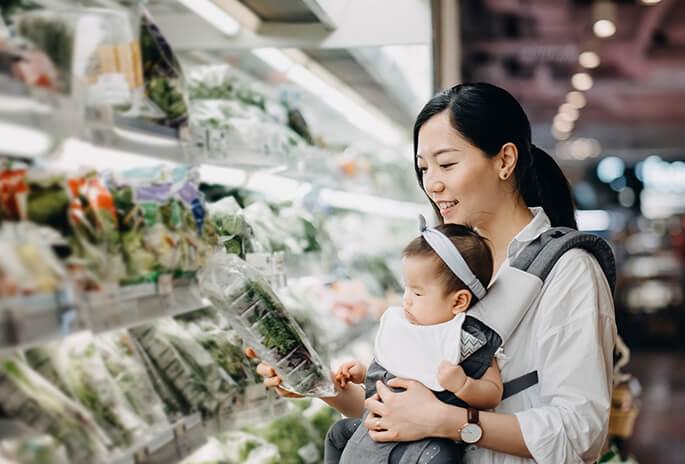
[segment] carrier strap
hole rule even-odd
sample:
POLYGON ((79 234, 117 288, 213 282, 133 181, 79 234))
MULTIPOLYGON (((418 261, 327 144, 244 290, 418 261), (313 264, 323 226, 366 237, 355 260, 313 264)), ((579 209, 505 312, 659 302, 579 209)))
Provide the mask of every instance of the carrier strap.
POLYGON ((503 391, 502 400, 506 399, 537 384, 538 382, 538 375, 537 371, 533 371, 528 373, 514 379, 503 384, 503 391))

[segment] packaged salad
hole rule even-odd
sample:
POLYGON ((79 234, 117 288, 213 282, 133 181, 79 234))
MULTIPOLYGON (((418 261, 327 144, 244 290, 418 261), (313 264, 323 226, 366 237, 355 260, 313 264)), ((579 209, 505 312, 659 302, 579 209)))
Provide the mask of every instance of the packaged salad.
POLYGON ((254 348, 261 359, 272 365, 284 382, 284 388, 303 395, 323 397, 335 395, 335 389, 331 381, 328 370, 304 333, 266 282, 256 270, 236 256, 220 252, 213 255, 198 275, 201 291, 231 324, 245 342, 254 348))
POLYGON ((7 417, 21 421, 36 431, 49 434, 65 446, 71 462, 86 462, 93 463, 104 462, 109 455, 110 439, 100 428, 89 411, 65 395, 18 358, 14 357, 0 360, 0 397, 3 398, 2 409, 7 417))

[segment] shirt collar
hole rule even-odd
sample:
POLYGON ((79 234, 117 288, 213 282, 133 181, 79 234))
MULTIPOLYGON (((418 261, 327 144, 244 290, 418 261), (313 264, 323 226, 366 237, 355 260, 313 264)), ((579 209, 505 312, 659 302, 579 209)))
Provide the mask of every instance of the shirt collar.
POLYGON ((508 245, 507 256, 510 260, 518 254, 526 245, 539 237, 542 233, 551 228, 551 224, 549 219, 542 207, 534 207, 529 209, 533 216, 532 220, 516 235, 508 245))

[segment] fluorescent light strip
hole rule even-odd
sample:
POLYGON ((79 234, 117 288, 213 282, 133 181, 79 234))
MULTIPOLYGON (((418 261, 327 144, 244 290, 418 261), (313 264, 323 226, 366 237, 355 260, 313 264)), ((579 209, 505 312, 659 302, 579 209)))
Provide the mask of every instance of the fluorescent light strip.
POLYGON ((389 217, 416 220, 420 213, 429 218, 432 212, 430 206, 417 203, 404 202, 383 198, 378 196, 326 189, 322 189, 319 196, 321 202, 327 205, 334 207, 359 211, 389 217))
POLYGON ((604 210, 578 210, 576 213, 576 217, 578 229, 582 231, 605 231, 609 229, 610 223, 610 217, 608 212, 604 210))
POLYGON ((223 33, 229 36, 236 36, 240 30, 240 24, 230 15, 227 12, 210 0, 177 0, 182 4, 223 33))
POLYGON ((78 139, 70 138, 63 143, 61 156, 55 160, 56 164, 66 169, 77 170, 81 168, 95 168, 101 170, 106 170, 119 171, 135 167, 168 166, 176 166, 177 163, 162 160, 143 155, 96 146, 78 139))
POLYGON ((298 49, 290 49, 287 53, 274 48, 262 48, 253 50, 253 54, 277 71, 284 74, 289 80, 315 95, 322 101, 341 114, 352 124, 387 145, 397 146, 405 142, 408 135, 385 115, 372 106, 350 88, 309 58, 298 49))
POLYGON ((46 154, 52 143, 52 137, 46 132, 30 127, 22 126, 2 121, 0 121, 0 153, 26 157, 35 157, 46 154))

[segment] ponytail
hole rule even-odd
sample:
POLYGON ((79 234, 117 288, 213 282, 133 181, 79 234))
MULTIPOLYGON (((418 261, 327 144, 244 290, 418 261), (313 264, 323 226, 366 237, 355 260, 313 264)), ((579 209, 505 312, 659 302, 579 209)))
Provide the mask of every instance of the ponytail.
MULTIPOLYGON (((518 189, 521 194, 526 205, 530 207, 541 206, 549 218, 552 226, 556 227, 560 226, 578 229, 575 217, 575 206, 568 181, 557 163, 548 153, 536 146, 531 144, 531 162, 525 176, 518 176, 518 189)), ((516 171, 519 171, 518 165, 516 171)))
MULTIPOLYGON (((504 89, 487 83, 459 84, 432 97, 419 114, 415 122, 413 137, 415 158, 417 152, 419 131, 423 124, 437 114, 448 111, 452 125, 463 137, 490 157, 496 156, 504 144, 513 143, 517 148, 519 157, 515 170, 518 191, 528 207, 541 206, 550 219, 552 227, 563 226, 576 229, 575 209, 569 184, 561 169, 551 156, 531 143, 531 126, 526 114, 516 99, 504 89)), ((418 168, 415 160, 414 165, 419 185, 423 188, 422 172, 418 168)), ((437 206, 431 201, 433 208, 438 211, 437 206)))

